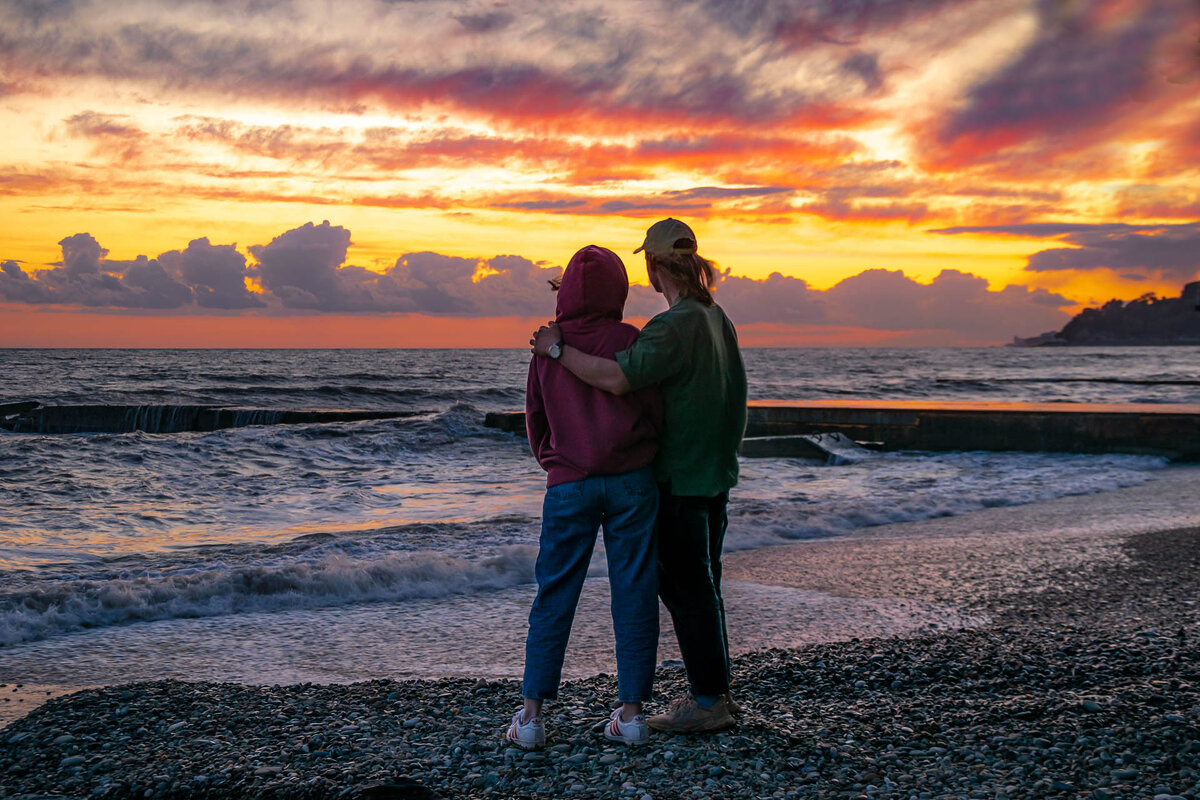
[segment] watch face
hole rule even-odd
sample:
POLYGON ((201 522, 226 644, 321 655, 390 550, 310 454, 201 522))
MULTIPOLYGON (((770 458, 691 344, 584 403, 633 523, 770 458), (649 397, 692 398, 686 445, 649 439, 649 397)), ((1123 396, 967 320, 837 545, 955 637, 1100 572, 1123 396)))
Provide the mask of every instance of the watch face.
POLYGON ((548 349, 548 353, 550 357, 556 359, 560 357, 562 350, 561 343, 553 343, 548 349))

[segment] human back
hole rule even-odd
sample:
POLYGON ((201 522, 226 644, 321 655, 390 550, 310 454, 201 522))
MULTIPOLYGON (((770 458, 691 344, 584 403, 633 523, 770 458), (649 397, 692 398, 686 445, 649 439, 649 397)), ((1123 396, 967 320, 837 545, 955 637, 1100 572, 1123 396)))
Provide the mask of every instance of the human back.
POLYGON ((653 318, 642 330, 638 347, 617 354, 616 359, 634 389, 657 384, 663 396, 665 417, 661 448, 655 464, 657 481, 669 485, 673 495, 712 496, 728 490, 738 482, 737 452, 745 429, 747 388, 745 372, 734 327, 720 307, 697 298, 680 296, 670 307, 653 318))
MULTIPOLYGON (((650 464, 657 452, 662 412, 658 391, 653 387, 618 397, 587 385, 554 360, 543 358, 531 361, 527 384, 526 405, 527 430, 531 448, 546 472, 549 486, 590 476, 621 473, 650 464)), ((608 358, 631 346, 639 336, 639 329, 622 321, 629 281, 623 264, 614 252, 591 244, 578 251, 568 265, 559 288, 555 321, 565 341, 588 354, 608 358)))
POLYGON ((699 255, 695 233, 684 223, 671 217, 651 225, 638 252, 644 250, 650 284, 667 299, 668 309, 650 320, 631 349, 618 353, 615 359, 630 389, 656 384, 662 389, 666 411, 663 444, 655 465, 661 500, 656 528, 659 539, 659 596, 670 613, 691 691, 647 722, 651 729, 680 733, 712 733, 732 726, 739 707, 730 694, 732 672, 721 582, 723 545, 728 523, 728 491, 738 480, 737 452, 746 426, 747 383, 734 327, 713 299, 711 290, 718 273, 711 262, 699 255))
POLYGON ((634 344, 611 359, 580 351, 554 326, 542 326, 529 341, 537 356, 549 355, 586 383, 618 396, 654 385, 661 387, 666 411, 662 448, 654 466, 660 503, 655 529, 658 537, 659 595, 671 615, 690 690, 666 711, 647 720, 649 728, 677 733, 711 733, 733 726, 741 708, 730 695, 731 670, 721 582, 723 545, 728 523, 728 490, 738 481, 737 452, 746 426, 746 379, 735 330, 721 308, 713 302, 711 289, 718 274, 712 262, 699 256, 696 236, 687 224, 669 217, 651 226, 636 253, 645 251, 647 275, 653 288, 663 295, 669 308, 649 321, 634 344))
MULTIPOLYGON (((526 425, 531 448, 547 474, 538 557, 533 571, 538 587, 530 612, 522 690, 523 704, 504 734, 506 742, 528 749, 544 748, 543 702, 557 698, 566 649, 577 603, 584 585, 598 530, 603 530, 616 646, 619 708, 613 710, 603 733, 607 739, 629 745, 644 744, 650 735, 641 704, 651 698, 658 637, 657 568, 655 527, 659 496, 650 464, 656 454, 662 411, 656 387, 616 397, 576 378, 559 360, 563 352, 559 346, 534 358, 530 365, 526 406, 526 425)), ((636 342, 638 329, 621 322, 629 279, 620 258, 605 248, 586 246, 571 258, 559 286, 555 327, 560 340, 593 357, 607 358, 636 342)))

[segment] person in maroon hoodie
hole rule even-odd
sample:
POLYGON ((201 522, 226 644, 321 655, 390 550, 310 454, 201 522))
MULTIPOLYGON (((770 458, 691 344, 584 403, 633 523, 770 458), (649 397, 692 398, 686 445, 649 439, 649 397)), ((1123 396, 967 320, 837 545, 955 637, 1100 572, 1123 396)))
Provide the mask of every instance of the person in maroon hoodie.
MULTIPOLYGON (((505 736, 510 743, 529 750, 545 746, 542 701, 556 699, 568 637, 599 528, 603 528, 611 593, 621 707, 613 711, 604 734, 611 740, 635 745, 648 741, 649 730, 642 713, 642 703, 651 697, 659 630, 655 524, 659 499, 652 463, 657 453, 663 410, 656 387, 619 396, 590 387, 558 363, 555 351, 531 360, 527 383, 526 422, 530 447, 548 476, 536 570, 538 589, 530 614, 522 692, 525 704, 514 716, 505 736)), ((564 340, 582 351, 608 358, 630 347, 639 335, 637 327, 621 322, 629 284, 624 264, 614 252, 591 244, 572 256, 558 289, 556 322, 564 340)))

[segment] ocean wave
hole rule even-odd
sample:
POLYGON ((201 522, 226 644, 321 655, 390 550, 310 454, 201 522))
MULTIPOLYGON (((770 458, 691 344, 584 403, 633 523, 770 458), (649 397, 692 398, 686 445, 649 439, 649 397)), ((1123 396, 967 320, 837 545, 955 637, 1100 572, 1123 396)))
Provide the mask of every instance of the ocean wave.
POLYGON ((1162 378, 1129 378, 1105 376, 1097 377, 1054 376, 1050 377, 990 377, 985 379, 969 378, 936 377, 934 383, 975 387, 984 387, 994 384, 1059 384, 1086 383, 1149 386, 1200 386, 1200 380, 1194 379, 1162 378))
POLYGON ((874 526, 956 516, 987 508, 1020 505, 1074 495, 1084 495, 1139 485, 1153 479, 1169 462, 1158 456, 964 452, 937 454, 872 454, 867 460, 845 460, 833 470, 794 460, 779 460, 769 463, 744 462, 744 479, 730 506, 730 523, 725 545, 726 551, 752 549, 799 540, 841 536, 874 526))
POLYGON ((292 609, 311 609, 373 602, 396 601, 492 591, 532 582, 537 549, 529 545, 508 545, 486 558, 475 560, 434 552, 399 553, 352 556, 342 553, 325 553, 312 560, 294 559, 273 563, 247 563, 231 565, 220 560, 160 571, 151 570, 108 577, 28 581, 22 586, 0 593, 0 647, 74 631, 151 621, 208 617, 292 609))

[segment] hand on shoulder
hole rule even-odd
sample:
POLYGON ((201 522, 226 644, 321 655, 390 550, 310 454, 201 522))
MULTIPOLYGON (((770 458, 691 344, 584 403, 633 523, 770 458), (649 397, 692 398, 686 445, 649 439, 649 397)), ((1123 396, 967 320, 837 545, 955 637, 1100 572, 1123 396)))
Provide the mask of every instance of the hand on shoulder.
POLYGON ((562 336, 556 323, 552 321, 546 325, 543 326, 533 333, 529 343, 531 346, 531 353, 538 356, 547 357, 550 346, 562 342, 562 336))

